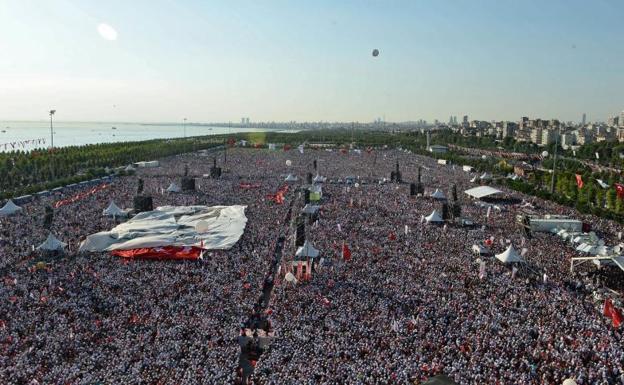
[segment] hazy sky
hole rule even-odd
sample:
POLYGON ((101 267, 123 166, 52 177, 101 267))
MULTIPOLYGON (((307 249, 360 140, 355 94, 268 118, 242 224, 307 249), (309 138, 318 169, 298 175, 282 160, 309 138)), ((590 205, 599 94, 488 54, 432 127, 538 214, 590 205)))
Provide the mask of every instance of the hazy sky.
MULTIPOLYGON (((589 120, 602 120, 624 108, 624 0, 448 0, 360 1, 318 0, 311 1, 107 0, 0 0, 0 120, 45 120, 48 109, 56 107, 58 120, 127 121, 178 121, 187 116, 190 121, 238 121, 245 115, 253 120, 340 121, 369 121, 384 115, 388 121, 448 119, 449 115, 469 115, 471 119, 518 119, 521 115, 579 121, 582 112, 587 112, 589 120), (117 33, 116 40, 107 40, 97 31, 101 22, 110 25, 117 33), (382 53, 375 59, 370 53, 375 47, 382 53)), ((107 28, 103 36, 114 38, 107 28)))

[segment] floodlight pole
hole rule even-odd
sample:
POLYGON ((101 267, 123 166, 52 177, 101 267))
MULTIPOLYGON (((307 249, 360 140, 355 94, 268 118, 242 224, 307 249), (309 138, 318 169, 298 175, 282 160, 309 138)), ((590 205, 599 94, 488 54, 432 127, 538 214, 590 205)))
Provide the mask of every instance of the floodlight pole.
POLYGON ((555 191, 556 171, 557 158, 558 152, 558 148, 559 138, 561 130, 561 126, 560 125, 557 133, 553 157, 553 166, 551 180, 551 185, 550 190, 551 196, 553 196, 555 191))

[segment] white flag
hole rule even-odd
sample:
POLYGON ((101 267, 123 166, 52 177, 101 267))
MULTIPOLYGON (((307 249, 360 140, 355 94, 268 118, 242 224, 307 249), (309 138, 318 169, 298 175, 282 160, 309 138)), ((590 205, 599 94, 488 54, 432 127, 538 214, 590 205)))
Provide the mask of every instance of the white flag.
POLYGON ((547 283, 547 279, 548 277, 546 273, 544 273, 543 276, 543 283, 545 284, 547 283))
POLYGON ((595 153, 596 159, 599 159, 599 153, 597 152, 595 153))
POLYGON ((406 237, 408 235, 409 229, 408 225, 405 225, 405 233, 406 237))
POLYGON ((512 269, 511 279, 514 279, 518 270, 515 266, 512 269))
POLYGON ((301 154, 305 153, 304 152, 304 145, 302 144, 298 146, 298 149, 301 154))
POLYGON ((486 274, 485 266, 485 262, 483 261, 481 261, 480 264, 479 273, 479 277, 481 280, 485 278, 486 274))
POLYGON ((340 233, 341 231, 341 226, 339 222, 337 225, 337 228, 340 233))
POLYGON ((489 206, 487 210, 486 217, 489 218, 491 213, 491 206, 489 206))

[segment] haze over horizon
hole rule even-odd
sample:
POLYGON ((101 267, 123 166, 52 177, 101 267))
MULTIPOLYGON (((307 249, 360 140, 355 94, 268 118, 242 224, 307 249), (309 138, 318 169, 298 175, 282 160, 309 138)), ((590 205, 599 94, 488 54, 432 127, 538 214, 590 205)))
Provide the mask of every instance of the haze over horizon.
POLYGON ((602 121, 624 109, 624 75, 619 67, 624 58, 623 2, 602 0, 587 2, 578 0, 528 1, 520 2, 487 0, 471 2, 454 1, 334 2, 324 0, 302 5, 284 1, 226 3, 210 1, 98 1, 54 0, 43 2, 28 1, 0 2, 0 120, 44 120, 50 108, 58 109, 57 120, 70 121, 178 122, 185 116, 191 122, 239 122, 241 117, 250 117, 251 121, 371 121, 381 116, 396 122, 422 119, 447 121, 450 115, 469 115, 471 119, 517 120, 522 116, 578 121, 584 112, 590 121, 602 121), (378 58, 370 55, 374 48, 381 50, 378 58))

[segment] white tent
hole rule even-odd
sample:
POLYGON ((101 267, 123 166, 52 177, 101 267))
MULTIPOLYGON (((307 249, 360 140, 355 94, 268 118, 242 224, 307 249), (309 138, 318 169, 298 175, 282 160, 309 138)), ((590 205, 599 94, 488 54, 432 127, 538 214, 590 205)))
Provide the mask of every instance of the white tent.
POLYGON ((442 218, 437 211, 438 210, 434 210, 429 216, 425 217, 426 222, 429 223, 439 223, 443 222, 443 219, 442 218))
POLYGON ((436 189, 431 195, 432 198, 437 199, 442 199, 440 200, 446 199, 446 197, 444 193, 441 191, 442 190, 436 189))
POLYGON ((490 180, 492 179, 492 175, 486 172, 484 172, 480 177, 481 180, 490 180))
POLYGON ((481 198, 501 193, 502 191, 492 187, 488 186, 480 186, 478 187, 472 188, 465 191, 465 193, 474 198, 480 199, 481 198))
POLYGON ((301 211, 306 214, 314 214, 318 212, 320 208, 320 206, 316 205, 306 204, 302 210, 301 211))
POLYGON ((326 181, 326 177, 323 177, 318 174, 313 178, 313 183, 324 183, 326 181))
POLYGON ((315 248, 306 240, 305 242, 304 240, 304 245, 299 247, 296 252, 295 256, 297 257, 304 258, 308 257, 315 258, 319 256, 319 250, 315 248))
POLYGON ((37 247, 38 250, 53 251, 58 251, 63 249, 66 247, 66 243, 64 243, 59 240, 51 233, 47 237, 46 241, 37 247))
POLYGON ((125 169, 125 171, 130 172, 128 171, 133 171, 137 170, 131 165, 128 165, 125 169))
POLYGON ((297 176, 291 175, 293 174, 288 174, 288 175, 285 179, 286 182, 294 182, 298 180, 297 176))
POLYGON ((1 208, 0 209, 0 216, 8 216, 13 215, 22 211, 22 208, 16 205, 12 200, 8 200, 5 205, 1 208))
POLYGON ((524 261, 520 255, 516 251, 511 244, 503 253, 497 254, 495 256, 497 259, 504 263, 524 262, 524 261))
POLYGON ((123 217, 127 216, 127 212, 119 208, 114 202, 115 201, 111 201, 111 202, 107 208, 103 210, 103 215, 106 216, 123 217))
POLYGON ((181 190, 180 187, 176 185, 176 184, 172 182, 166 190, 168 192, 174 193, 178 193, 182 191, 181 190))

